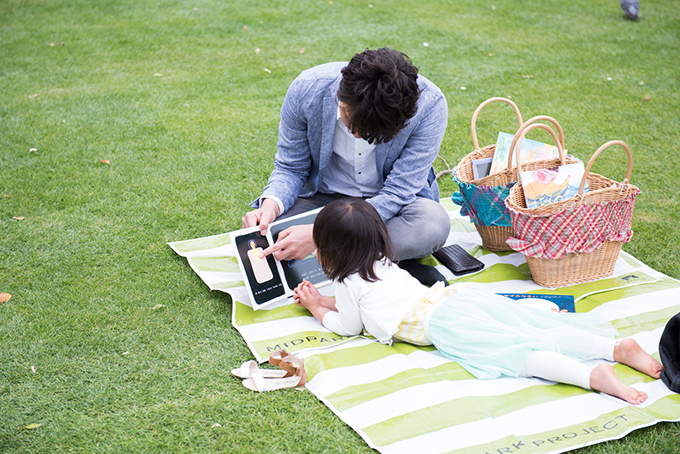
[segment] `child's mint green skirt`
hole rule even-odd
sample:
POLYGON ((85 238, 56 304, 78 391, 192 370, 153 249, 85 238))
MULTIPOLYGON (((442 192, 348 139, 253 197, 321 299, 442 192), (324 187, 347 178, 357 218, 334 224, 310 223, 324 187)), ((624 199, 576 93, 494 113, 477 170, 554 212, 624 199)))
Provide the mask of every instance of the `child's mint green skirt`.
POLYGON ((530 352, 535 351, 555 351, 578 360, 596 359, 600 357, 592 348, 594 338, 598 336, 613 338, 615 332, 609 323, 600 328, 595 316, 587 313, 559 313, 548 310, 538 309, 504 297, 474 289, 467 289, 448 297, 434 308, 426 323, 426 335, 443 356, 457 362, 477 378, 486 379, 519 375, 530 352))

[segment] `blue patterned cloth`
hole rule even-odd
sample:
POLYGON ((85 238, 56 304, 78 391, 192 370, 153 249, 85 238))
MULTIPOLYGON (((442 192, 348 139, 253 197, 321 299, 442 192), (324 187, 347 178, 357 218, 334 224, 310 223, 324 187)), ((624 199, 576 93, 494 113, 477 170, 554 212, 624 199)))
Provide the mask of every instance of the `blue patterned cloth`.
POLYGON ((456 173, 457 167, 453 172, 453 179, 458 184, 459 190, 453 193, 452 197, 452 201, 462 207, 460 213, 464 216, 469 216, 472 222, 482 226, 501 226, 505 227, 513 225, 512 223, 509 212, 505 205, 504 200, 508 197, 510 190, 517 182, 514 182, 499 186, 479 186, 462 182, 456 178, 456 173))

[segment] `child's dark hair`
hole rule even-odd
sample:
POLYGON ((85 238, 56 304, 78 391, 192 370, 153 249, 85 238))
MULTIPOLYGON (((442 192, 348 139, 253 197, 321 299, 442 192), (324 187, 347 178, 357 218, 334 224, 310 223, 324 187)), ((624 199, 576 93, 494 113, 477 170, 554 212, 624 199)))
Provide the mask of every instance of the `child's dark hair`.
POLYGON ((342 78, 337 94, 338 99, 349 107, 346 111, 350 130, 373 145, 388 142, 399 132, 416 113, 420 91, 417 83, 418 71, 406 54, 387 48, 381 48, 376 50, 367 50, 354 56, 346 67, 342 69, 342 78))
POLYGON ((325 206, 316 217, 313 228, 313 239, 317 249, 317 256, 322 267, 329 279, 341 282, 350 275, 356 273, 365 281, 374 282, 379 280, 374 269, 375 261, 393 258, 394 247, 391 242, 385 225, 375 208, 369 203, 362 199, 349 197, 336 200, 325 206))

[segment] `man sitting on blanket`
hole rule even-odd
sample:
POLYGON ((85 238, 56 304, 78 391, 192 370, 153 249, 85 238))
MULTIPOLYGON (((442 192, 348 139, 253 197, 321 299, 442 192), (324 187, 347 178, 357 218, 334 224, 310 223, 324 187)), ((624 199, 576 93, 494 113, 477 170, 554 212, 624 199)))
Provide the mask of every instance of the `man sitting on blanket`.
MULTIPOLYGON (((417 259, 429 255, 441 247, 448 237, 450 222, 447 212, 439 203, 439 192, 432 165, 438 154, 447 123, 447 104, 441 90, 418 72, 406 55, 393 49, 381 48, 356 54, 349 63, 327 63, 302 72, 290 86, 282 106, 275 166, 263 193, 243 219, 243 228, 259 225, 264 236, 271 222, 324 206, 331 201, 346 196, 362 197, 374 206, 385 223, 396 251, 400 266, 428 285, 444 278, 435 268, 420 264, 417 259)), ((263 251, 265 255, 273 253, 277 260, 302 259, 313 252, 312 225, 290 227, 280 233, 276 243, 263 251)))

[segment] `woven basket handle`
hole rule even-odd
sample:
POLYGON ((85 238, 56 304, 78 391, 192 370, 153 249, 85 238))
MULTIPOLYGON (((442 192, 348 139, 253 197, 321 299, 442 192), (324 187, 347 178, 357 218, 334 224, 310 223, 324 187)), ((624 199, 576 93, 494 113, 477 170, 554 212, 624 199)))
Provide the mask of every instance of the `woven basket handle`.
POLYGON ((540 123, 536 123, 531 125, 524 129, 517 140, 515 157, 516 155, 516 165, 519 173, 521 170, 521 157, 519 152, 522 140, 528 132, 534 129, 543 129, 549 132, 555 141, 560 155, 561 165, 565 165, 565 154, 564 149, 558 138, 558 137, 554 130, 547 125, 540 123))
POLYGON ((541 128, 538 126, 532 126, 535 124, 541 124, 537 121, 547 121, 553 124, 557 129, 559 136, 559 140, 555 137, 554 130, 544 125, 545 127, 540 129, 547 129, 555 139, 556 144, 560 154, 562 165, 565 163, 564 150, 564 134, 561 125, 552 117, 542 115, 531 118, 521 126, 513 138, 510 148, 508 159, 507 167, 511 169, 513 165, 512 160, 514 155, 518 156, 516 160, 518 171, 521 171, 519 147, 521 143, 520 136, 522 139, 528 130, 532 129, 541 128), (516 149, 518 153, 514 153, 516 149))
POLYGON ((582 181, 580 185, 578 194, 582 196, 585 183, 590 173, 591 168, 595 160, 599 155, 603 151, 611 146, 615 145, 619 145, 623 147, 626 152, 628 161, 628 166, 625 179, 622 184, 630 183, 630 179, 632 174, 633 162, 632 152, 629 147, 625 142, 618 140, 613 140, 604 144, 599 148, 597 150, 590 159, 586 167, 582 181))
POLYGON ((510 105, 514 110, 521 128, 523 121, 520 111, 514 102, 506 98, 498 97, 494 97, 488 99, 479 105, 479 106, 475 111, 472 118, 471 124, 471 128, 473 144, 475 150, 480 149, 479 145, 476 132, 476 123, 478 115, 483 108, 487 105, 493 102, 499 101, 504 102, 510 105))

